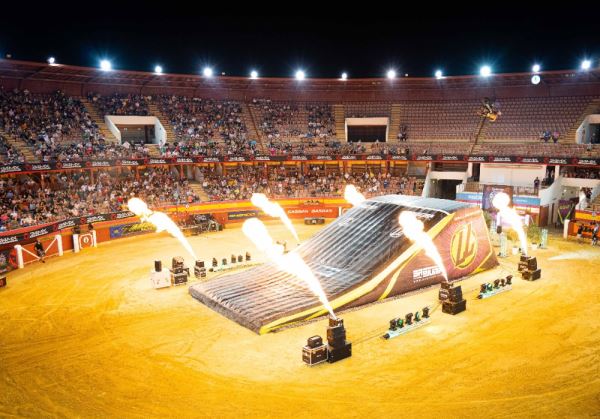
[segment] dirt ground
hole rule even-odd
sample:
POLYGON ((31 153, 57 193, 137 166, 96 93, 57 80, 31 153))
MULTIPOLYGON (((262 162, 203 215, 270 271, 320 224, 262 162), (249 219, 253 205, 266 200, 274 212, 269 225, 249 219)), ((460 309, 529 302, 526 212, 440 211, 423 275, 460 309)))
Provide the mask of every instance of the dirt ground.
MULTIPOLYGON (((218 314, 189 297, 186 287, 152 290, 148 274, 156 258, 169 266, 171 257, 179 254, 191 260, 175 239, 163 234, 142 236, 106 243, 77 255, 71 254, 9 274, 7 288, 0 290, 0 417, 187 417, 200 416, 309 417, 583 417, 600 415, 600 260, 600 249, 552 238, 549 249, 535 251, 544 278, 532 283, 515 278, 513 290, 482 301, 474 298, 479 284, 516 270, 517 258, 501 259, 502 266, 462 282, 468 303, 466 312, 454 317, 436 310, 429 325, 388 341, 381 339, 389 320, 436 302, 437 288, 343 314, 354 356, 338 363, 308 367, 301 362, 301 349, 309 335, 325 335, 326 319, 261 337, 218 314)), ((258 259, 259 255, 238 227, 189 239, 197 253, 207 260, 249 250, 258 259)), ((296 225, 302 240, 312 236, 321 227, 296 225)), ((277 238, 292 239, 279 224, 271 223, 269 228, 277 238)))

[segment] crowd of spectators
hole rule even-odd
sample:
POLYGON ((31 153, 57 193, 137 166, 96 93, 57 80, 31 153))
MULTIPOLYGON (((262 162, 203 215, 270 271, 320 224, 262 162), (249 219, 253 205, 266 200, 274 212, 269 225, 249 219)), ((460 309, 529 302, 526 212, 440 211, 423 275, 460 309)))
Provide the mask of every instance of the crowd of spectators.
POLYGON ((210 200, 216 201, 249 199, 253 193, 264 193, 271 198, 302 197, 322 197, 343 196, 345 185, 354 184, 365 196, 370 197, 385 194, 395 194, 399 193, 413 195, 422 193, 422 184, 415 178, 404 175, 396 176, 389 174, 364 172, 360 173, 325 173, 315 168, 307 174, 293 173, 288 173, 284 167, 274 170, 267 174, 259 168, 242 166, 235 170, 223 175, 213 171, 203 171, 202 185, 210 200))
POLYGON ((93 103, 98 109, 102 115, 124 115, 147 116, 150 114, 148 104, 152 100, 152 96, 147 96, 131 94, 124 94, 116 93, 109 95, 102 95, 98 93, 93 93, 89 92, 87 96, 89 101, 93 103))
POLYGON ((194 98, 175 96, 158 96, 158 102, 159 110, 167 117, 178 139, 164 148, 163 154, 167 156, 214 155, 251 155, 255 153, 257 144, 255 139, 248 138, 247 128, 244 121, 242 105, 234 101, 218 101, 210 99, 194 98))
POLYGON ((8 230, 88 215, 105 213, 122 210, 128 199, 135 196, 144 199, 151 207, 172 203, 190 203, 199 201, 199 197, 192 191, 187 180, 181 180, 167 168, 154 168, 139 172, 139 178, 132 172, 120 175, 109 172, 100 172, 92 179, 88 173, 63 173, 49 176, 44 183, 32 177, 8 178, 0 178, 0 231, 8 230))
POLYGON ((82 102, 59 91, 49 94, 33 94, 26 90, 15 89, 11 91, 0 89, 0 126, 6 133, 22 140, 30 146, 36 147, 42 144, 57 144, 72 141, 78 141, 98 138, 98 128, 90 116, 82 102))
POLYGON ((107 142, 102 138, 98 139, 89 139, 83 142, 79 142, 67 144, 43 143, 38 144, 34 149, 34 153, 39 160, 44 162, 57 161, 63 162, 76 161, 82 161, 92 159, 119 159, 124 158, 131 159, 149 157, 149 151, 146 145, 140 144, 131 144, 127 142, 120 144, 107 142))
POLYGON ((590 168, 586 168, 572 167, 568 166, 561 169, 561 175, 564 177, 573 178, 596 179, 600 179, 600 172, 598 169, 590 168))
POLYGON ((8 142, 4 137, 0 136, 0 164, 18 164, 25 163, 26 159, 24 155, 15 147, 8 142))

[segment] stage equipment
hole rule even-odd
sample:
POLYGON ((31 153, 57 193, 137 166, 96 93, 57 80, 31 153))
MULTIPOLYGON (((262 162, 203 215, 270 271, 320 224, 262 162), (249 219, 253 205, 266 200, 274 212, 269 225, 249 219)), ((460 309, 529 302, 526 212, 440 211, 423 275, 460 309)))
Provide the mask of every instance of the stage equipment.
POLYGON ((485 299, 503 292, 507 291, 512 290, 511 280, 512 276, 509 275, 506 279, 503 278, 494 280, 493 284, 491 283, 485 283, 481 284, 479 293, 477 299, 485 299))
POLYGON ((231 256, 231 264, 235 264, 237 262, 237 258, 233 253, 231 256))
POLYGON ((223 258, 222 260, 222 264, 223 266, 227 265, 227 258, 223 258))
POLYGON ((327 361, 328 357, 328 349, 326 344, 324 344, 322 338, 319 336, 312 336, 307 340, 307 344, 303 347, 302 352, 302 361, 311 366, 327 361))
POLYGON ((216 258, 213 257, 212 262, 212 267, 216 267, 218 266, 218 262, 216 258))
POLYGON ((172 267, 170 270, 171 277, 171 281, 172 285, 183 285, 187 283, 190 272, 189 268, 184 266, 184 261, 183 257, 177 256, 172 258, 172 267))
POLYGON ((4 277, 0 277, 0 288, 6 287, 7 283, 7 278, 5 275, 4 277))
POLYGON ((522 255, 519 262, 518 267, 518 271, 521 272, 523 280, 533 281, 537 280, 541 278, 541 269, 539 269, 537 265, 537 261, 536 257, 522 255))
POLYGON ((238 255, 237 260, 238 263, 242 263, 244 260, 244 259, 243 255, 239 254, 241 255, 238 255))
POLYGON ((387 340, 406 333, 427 324, 431 321, 430 314, 430 307, 424 307, 421 312, 417 311, 414 314, 410 313, 406 314, 404 319, 400 318, 395 318, 389 321, 390 328, 382 337, 387 340))
POLYGON ((250 261, 251 259, 251 254, 248 252, 246 252, 245 257, 246 261, 250 261))
POLYGON ((352 353, 351 343, 346 340, 346 331, 344 326, 343 319, 330 317, 329 318, 329 326, 327 330, 328 350, 328 362, 333 363, 341 360, 350 357, 352 353))
POLYGON ((204 261, 196 261, 195 263, 194 270, 194 274, 196 278, 205 278, 207 275, 205 266, 204 261))
POLYGON ((151 272, 151 276, 150 277, 152 284, 155 289, 170 287, 171 283, 170 272, 166 269, 162 270, 162 263, 159 259, 154 262, 154 268, 151 272))
POLYGON ((442 312, 448 314, 455 315, 466 310, 466 301, 463 297, 462 290, 461 286, 453 286, 453 284, 444 282, 441 286, 439 293, 439 299, 442 303, 442 312))

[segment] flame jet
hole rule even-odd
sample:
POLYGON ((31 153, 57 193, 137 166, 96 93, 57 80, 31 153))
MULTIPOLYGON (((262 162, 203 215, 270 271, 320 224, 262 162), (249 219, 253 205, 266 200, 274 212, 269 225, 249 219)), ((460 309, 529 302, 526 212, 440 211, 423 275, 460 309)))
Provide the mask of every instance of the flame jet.
POLYGON ((422 221, 417 218, 413 212, 409 211, 404 211, 400 213, 399 222, 403 230, 404 235, 424 249, 426 254, 436 265, 440 270, 446 281, 448 281, 447 271, 446 270, 439 252, 429 235, 424 232, 424 225, 422 221))
POLYGON ((157 227, 157 232, 167 231, 180 242, 187 251, 193 256, 194 260, 198 259, 190 244, 174 221, 166 214, 162 212, 154 211, 150 210, 145 202, 138 198, 132 198, 128 201, 127 206, 130 211, 134 213, 142 219, 140 220, 149 222, 157 227))
POLYGON ((296 276, 304 281, 312 292, 317 296, 322 304, 329 312, 332 317, 336 318, 332 308, 318 280, 304 261, 297 253, 293 252, 283 255, 283 246, 274 243, 265 226, 258 218, 250 218, 244 222, 242 229, 244 233, 255 245, 264 254, 281 269, 288 273, 296 276))
POLYGON ((510 198, 505 192, 500 192, 495 195, 492 201, 492 205, 497 209, 502 220, 506 220, 517 233, 521 244, 521 250, 523 255, 527 256, 527 239, 523 228, 522 221, 515 209, 509 207, 510 198))
POLYGON ((276 217, 280 219, 286 227, 293 235, 297 243, 301 243, 293 225, 282 207, 278 203, 270 201, 265 194, 259 193, 253 193, 251 199, 252 204, 257 207, 258 207, 271 217, 276 217))
POLYGON ((357 191, 356 187, 353 185, 349 184, 345 186, 344 195, 344 199, 354 206, 356 206, 366 200, 365 196, 361 193, 357 191))

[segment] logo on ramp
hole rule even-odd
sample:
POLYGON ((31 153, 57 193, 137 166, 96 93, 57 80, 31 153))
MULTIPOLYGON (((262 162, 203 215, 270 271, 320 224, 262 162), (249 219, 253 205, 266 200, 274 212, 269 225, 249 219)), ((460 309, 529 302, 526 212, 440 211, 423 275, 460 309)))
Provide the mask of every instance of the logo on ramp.
POLYGON ((466 224, 456 231, 452 237, 451 242, 451 255, 452 261, 455 267, 461 269, 467 268, 473 261, 477 253, 477 239, 471 222, 466 224))

